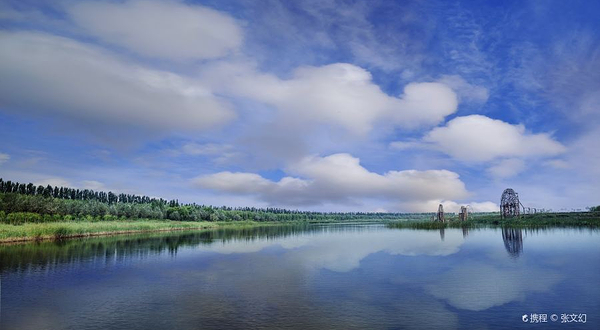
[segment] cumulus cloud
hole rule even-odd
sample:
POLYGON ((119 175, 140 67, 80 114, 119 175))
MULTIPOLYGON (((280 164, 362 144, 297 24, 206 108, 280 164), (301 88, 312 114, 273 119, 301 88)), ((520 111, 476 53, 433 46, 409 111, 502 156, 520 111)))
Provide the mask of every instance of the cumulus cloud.
POLYGON ((297 68, 290 79, 281 79, 273 75, 256 72, 251 65, 242 63, 224 63, 205 72, 205 77, 222 89, 239 96, 247 97, 270 105, 279 110, 281 115, 297 125, 303 123, 321 123, 338 125, 357 135, 366 135, 372 130, 375 124, 391 124, 411 129, 423 125, 434 125, 442 121, 446 116, 455 112, 458 104, 456 94, 447 85, 435 82, 423 83, 412 83, 405 86, 403 94, 397 97, 386 94, 373 82, 370 72, 353 64, 337 63, 318 67, 306 66, 297 68))
POLYGON ((174 130, 193 131, 210 128, 223 123, 236 116, 227 104, 213 95, 210 90, 187 78, 173 73, 148 69, 126 62, 98 48, 66 38, 33 32, 0 32, 0 96, 4 109, 22 112, 33 112, 52 115, 58 115, 83 123, 104 124, 104 127, 115 125, 156 129, 163 131, 174 130))
POLYGON ((520 173, 525 170, 526 166, 524 161, 520 159, 513 158, 511 159, 505 159, 501 161, 492 167, 488 168, 488 173, 495 177, 500 178, 507 178, 512 177, 520 173))
POLYGON ((467 196, 466 188, 456 173, 444 170, 415 171, 417 170, 391 171, 381 174, 369 171, 360 165, 359 159, 347 154, 336 154, 325 157, 308 156, 290 166, 285 171, 295 176, 287 176, 278 181, 273 181, 253 173, 244 173, 220 172, 195 178, 194 182, 198 187, 226 193, 241 194, 251 194, 271 204, 282 205, 317 205, 328 202, 339 203, 350 203, 356 198, 379 198, 397 201, 426 201, 436 199, 458 199, 467 196))
POLYGON ((413 212, 433 212, 437 211, 439 205, 442 204, 445 212, 459 213, 461 206, 468 206, 472 212, 494 212, 499 210, 499 206, 495 203, 490 201, 482 202, 459 203, 449 200, 443 200, 435 199, 436 200, 401 202, 398 209, 409 210, 413 212))
POLYGON ((533 134, 526 131, 524 125, 513 125, 481 115, 469 115, 471 116, 458 117, 448 122, 446 126, 433 128, 422 140, 429 143, 433 148, 448 154, 458 160, 480 162, 489 161, 501 157, 527 157, 554 156, 565 152, 566 148, 560 143, 554 140, 550 134, 546 133, 533 134))
POLYGON ((10 155, 9 155, 5 153, 0 153, 0 165, 1 165, 9 160, 10 160, 10 155))
POLYGON ((498 210, 499 210, 498 204, 495 203, 490 201, 485 201, 487 202, 472 202, 467 205, 471 207, 471 208, 473 212, 494 212, 498 210))
POLYGON ((242 30, 231 16, 209 8, 196 5, 188 5, 175 1, 165 2, 136 0, 119 3, 113 2, 109 3, 93 1, 80 2, 68 7, 67 11, 75 22, 93 35, 108 43, 117 45, 131 50, 139 54, 158 58, 176 60, 210 59, 221 57, 238 48, 242 42, 242 30))

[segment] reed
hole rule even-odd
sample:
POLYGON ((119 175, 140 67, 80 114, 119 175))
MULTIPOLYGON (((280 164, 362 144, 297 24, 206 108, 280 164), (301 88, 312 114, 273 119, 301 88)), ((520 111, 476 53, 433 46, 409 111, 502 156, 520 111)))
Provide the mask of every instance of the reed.
POLYGON ((203 222, 183 222, 159 220, 136 220, 134 221, 111 221, 93 222, 79 221, 43 223, 28 223, 16 225, 8 224, 0 224, 0 242, 28 240, 61 239, 72 237, 94 236, 121 233, 146 232, 169 230, 202 229, 219 227, 219 223, 203 222))
POLYGON ((434 229, 453 228, 499 227, 539 228, 546 227, 577 227, 600 228, 600 213, 596 212, 566 212, 564 213, 548 213, 525 215, 518 217, 502 219, 499 214, 472 215, 468 221, 460 221, 456 218, 449 218, 448 222, 424 221, 401 221, 388 224, 390 228, 434 229))

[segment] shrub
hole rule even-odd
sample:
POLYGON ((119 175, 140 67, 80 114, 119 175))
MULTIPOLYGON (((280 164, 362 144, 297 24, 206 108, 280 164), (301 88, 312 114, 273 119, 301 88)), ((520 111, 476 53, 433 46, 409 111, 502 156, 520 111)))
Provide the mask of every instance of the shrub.
POLYGON ((103 216, 102 220, 105 221, 113 221, 118 220, 118 217, 117 217, 113 215, 107 214, 103 216))
POLYGON ((26 212, 13 212, 5 216, 5 218, 4 222, 10 224, 14 224, 14 225, 26 223, 27 222, 31 222, 38 223, 42 222, 42 216, 36 213, 26 212))

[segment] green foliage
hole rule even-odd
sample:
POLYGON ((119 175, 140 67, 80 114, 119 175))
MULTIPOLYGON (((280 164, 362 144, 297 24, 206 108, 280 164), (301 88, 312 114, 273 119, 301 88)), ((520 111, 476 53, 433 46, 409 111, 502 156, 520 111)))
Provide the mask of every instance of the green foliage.
POLYGON ((333 213, 310 212, 272 208, 261 208, 247 207, 243 208, 219 207, 194 204, 181 204, 176 200, 170 201, 142 196, 82 190, 65 187, 39 186, 8 181, 3 181, 0 177, 0 223, 15 225, 34 223, 77 222, 121 222, 129 220, 149 219, 196 222, 309 222, 314 223, 325 222, 376 221, 396 222, 392 226, 404 228, 439 229, 448 227, 491 226, 598 226, 600 206, 591 207, 589 212, 561 214, 555 213, 539 214, 510 219, 501 219, 498 214, 478 214, 472 217, 466 222, 458 222, 456 217, 448 216, 449 223, 438 223, 430 221, 432 214, 372 213, 333 213))
POLYGON ((16 212, 14 213, 10 213, 5 217, 5 221, 6 223, 16 225, 30 222, 31 223, 39 223, 43 222, 43 218, 40 214, 28 212, 16 212))
MULTIPOLYGON (((94 199, 75 199, 48 197, 43 194, 51 191, 41 186, 40 193, 31 194, 15 192, 0 192, 0 209, 3 213, 0 217, 0 222, 8 224, 7 216, 13 213, 33 213, 42 215, 41 221, 36 218, 32 221, 38 222, 73 221, 113 221, 119 219, 166 219, 176 221, 245 221, 268 222, 275 221, 290 222, 294 221, 317 222, 379 221, 391 221, 408 216, 419 218, 425 218, 431 216, 427 214, 373 213, 332 213, 310 212, 272 208, 261 209, 248 207, 244 208, 218 207, 193 204, 182 204, 160 200, 141 199, 152 201, 147 203, 109 202, 104 202, 94 199)), ((26 185, 24 191, 29 191, 26 185)), ((15 215, 12 217, 23 218, 15 215)))
POLYGON ((4 240, 7 241, 25 239, 60 239, 70 237, 85 236, 116 232, 129 232, 166 230, 179 229, 200 229, 204 228, 215 227, 217 224, 202 222, 179 222, 163 220, 162 221, 143 219, 133 221, 106 221, 88 222, 86 221, 74 222, 34 223, 28 222, 18 225, 8 224, 0 224, 0 241, 4 240))
POLYGON ((525 215, 518 217, 502 219, 499 214, 474 215, 467 221, 460 221, 456 219, 451 219, 447 222, 425 221, 404 221, 392 223, 387 226, 394 228, 431 229, 456 228, 468 228, 496 226, 503 227, 519 227, 526 228, 549 227, 585 227, 596 228, 600 227, 600 214, 588 212, 569 212, 567 213, 545 213, 525 215))

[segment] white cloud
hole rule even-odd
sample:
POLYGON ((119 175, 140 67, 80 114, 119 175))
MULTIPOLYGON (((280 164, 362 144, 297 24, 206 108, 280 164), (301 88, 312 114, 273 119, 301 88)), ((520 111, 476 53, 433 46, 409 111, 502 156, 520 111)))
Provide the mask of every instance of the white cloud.
POLYGON ((236 149, 233 145, 227 144, 223 144, 207 143, 203 144, 194 142, 189 142, 184 144, 178 152, 191 156, 199 156, 210 157, 214 162, 219 163, 230 163, 237 160, 239 160, 244 156, 241 152, 236 151, 236 149))
POLYGON ((529 206, 542 208, 563 209, 583 209, 591 205, 597 205, 600 194, 600 150, 597 146, 600 139, 600 131, 596 129, 581 133, 579 137, 568 144, 568 151, 558 159, 551 159, 543 163, 547 166, 541 166, 536 172, 536 176, 525 182, 525 186, 519 192, 522 197, 527 191, 530 198, 535 200, 529 206))
POLYGON ((271 204, 288 206, 293 205, 318 205, 322 203, 353 203, 355 198, 379 198, 396 201, 416 202, 437 199, 454 199, 466 197, 467 192, 463 183, 456 173, 445 170, 418 171, 414 170, 396 171, 389 171, 382 175, 368 170, 360 165, 359 159, 347 154, 336 154, 325 157, 308 156, 290 166, 285 171, 298 177, 287 176, 278 181, 273 181, 252 173, 243 173, 221 172, 195 178, 194 182, 198 187, 226 193, 253 195, 271 204))
POLYGON ((390 212, 386 209, 382 208, 376 208, 370 212, 375 213, 388 213, 390 212))
POLYGON ((82 180, 81 183, 80 187, 84 189, 89 189, 93 190, 98 191, 105 189, 105 185, 102 183, 98 181, 92 180, 82 180))
POLYGON ((285 258, 302 267, 310 270, 327 269, 338 272, 347 272, 359 267, 362 260, 374 253, 383 252, 393 255, 416 256, 447 256, 458 252, 464 241, 463 235, 458 231, 448 231, 444 241, 440 240, 438 231, 388 231, 382 232, 370 231, 348 233, 342 236, 322 235, 315 235, 311 233, 300 234, 293 237, 247 240, 234 240, 222 245, 211 245, 201 249, 224 254, 241 253, 253 253, 277 245, 287 250, 285 254, 285 258), (353 245, 343 244, 349 240, 353 241, 353 245))
POLYGON ((424 147, 422 146, 424 145, 420 142, 416 141, 394 141, 389 144, 389 147, 395 150, 399 150, 416 149, 424 147))
POLYGON ((68 12, 75 22, 90 33, 106 42, 124 47, 142 55, 166 59, 179 60, 209 59, 221 57, 238 48, 242 42, 242 32, 236 21, 228 15, 212 9, 196 5, 188 5, 174 1, 166 2, 137 0, 120 3, 105 3, 93 1, 81 2, 67 8, 68 12))
POLYGON ((456 231, 450 232, 444 241, 439 240, 439 233, 430 231, 400 231, 383 233, 370 232, 348 233, 346 237, 318 236, 308 241, 305 245, 288 251, 288 258, 308 268, 319 269, 323 268, 339 272, 347 272, 359 267, 361 260, 374 253, 383 252, 393 255, 414 256, 424 255, 431 256, 445 256, 457 253, 464 242, 463 235, 456 231), (344 243, 350 240, 354 243, 350 246, 344 243))
POLYGON ((593 178, 595 183, 596 182, 600 183, 600 148, 598 148, 598 141, 600 141, 600 130, 596 129, 581 135, 582 136, 571 144, 567 160, 569 165, 577 169, 579 173, 587 175, 589 178, 593 178))
POLYGON ((443 200, 435 199, 437 200, 418 201, 404 202, 400 204, 399 209, 404 210, 409 210, 413 212, 421 212, 425 213, 430 212, 437 212, 439 205, 443 204, 444 212, 457 213, 460 211, 461 206, 469 206, 472 212, 494 212, 500 210, 497 204, 491 201, 481 202, 459 203, 449 200, 443 200))
POLYGON ((543 100, 550 102, 549 106, 544 108, 544 113, 539 115, 549 116, 557 112, 571 125, 578 125, 578 130, 587 129, 596 129, 600 121, 600 69, 600 62, 597 55, 600 50, 597 40, 597 32, 593 29, 582 28, 556 35, 546 48, 537 47, 529 43, 522 44, 516 43, 512 45, 514 49, 511 53, 520 55, 513 59, 514 64, 507 74, 507 78, 511 79, 515 85, 523 90, 518 93, 524 97, 533 95, 543 100))
POLYGON ((499 206, 496 203, 489 201, 485 202, 472 202, 468 204, 471 208, 473 212, 494 212, 499 210, 499 206))
POLYGON ((59 115, 78 122, 111 128, 115 125, 125 126, 129 130, 134 127, 166 131, 175 129, 189 131, 211 128, 236 117, 227 104, 217 98, 208 90, 194 81, 173 73, 143 68, 121 60, 98 48, 69 39, 40 33, 20 32, 0 32, 0 97, 3 101, 3 107, 8 110, 59 115))
POLYGON ((520 173, 525 170, 526 166, 524 161, 520 159, 513 158, 511 159, 505 159, 501 161, 487 170, 492 176, 499 178, 507 178, 512 177, 520 173))
POLYGON ((438 298, 443 299, 456 308, 477 311, 483 310, 518 300, 524 300, 527 294, 546 292, 560 281, 561 277, 558 273, 540 269, 500 268, 484 264, 467 264, 453 269, 445 274, 437 281, 425 286, 428 292, 438 298))
POLYGON ((200 155, 209 155, 220 154, 225 150, 229 150, 233 147, 229 145, 222 145, 209 143, 205 144, 201 144, 192 142, 188 142, 182 146, 181 151, 186 154, 195 156, 200 155))
POLYGON ((55 187, 72 187, 71 183, 67 180, 63 178, 57 177, 50 177, 52 178, 48 178, 33 182, 33 184, 37 186, 42 185, 40 186, 45 186, 49 185, 55 187))
POLYGON ((0 153, 0 165, 3 165, 1 164, 8 162, 6 161, 10 160, 10 155, 9 155, 5 153, 0 153))
POLYGON ((244 63, 224 63, 204 73, 207 80, 234 95, 243 96, 268 104, 278 109, 283 117, 296 125, 310 123, 334 124, 344 128, 350 132, 362 136, 368 134, 376 124, 389 124, 406 128, 413 128, 425 125, 434 125, 442 121, 446 116, 455 112, 458 104, 456 94, 445 84, 433 82, 427 83, 412 83, 405 86, 403 95, 399 97, 389 96, 373 83, 371 74, 364 69, 351 64, 337 63, 319 67, 307 66, 296 69, 290 79, 281 79, 275 76, 256 72, 252 66, 244 63))
POLYGON ((554 156, 565 152, 566 148, 560 143, 554 140, 550 134, 545 133, 533 134, 526 131, 524 125, 513 125, 481 115, 469 115, 471 116, 458 117, 448 122, 446 126, 433 128, 423 139, 426 143, 430 143, 433 148, 448 154, 458 160, 480 162, 492 160, 499 157, 529 157, 554 156))
POLYGON ((464 80, 461 76, 457 75, 444 75, 437 81, 447 85, 453 89, 457 94, 460 100, 463 101, 477 103, 484 103, 488 100, 489 96, 488 90, 484 87, 471 84, 464 80))
POLYGON ((558 169, 567 169, 571 167, 567 161, 560 159, 552 159, 554 160, 549 160, 544 163, 545 165, 558 169))
MULTIPOLYGON (((293 7, 284 1, 270 1, 267 6, 261 2, 248 1, 243 3, 254 16, 248 21, 248 26, 252 33, 248 38, 259 44, 254 50, 261 57, 272 58, 277 55, 277 64, 269 65, 284 66, 299 63, 314 63, 323 59, 323 51, 351 56, 352 61, 363 66, 395 73, 404 68, 418 68, 425 56, 422 51, 427 43, 427 36, 421 35, 415 39, 412 33, 415 23, 414 18, 417 13, 411 4, 404 5, 402 11, 393 13, 394 23, 397 29, 390 29, 386 26, 371 23, 370 18, 374 14, 389 7, 382 2, 363 2, 329 1, 295 1, 293 7), (279 47, 271 47, 276 41, 279 47)), ((421 33, 429 34, 433 32, 433 25, 430 29, 422 29, 421 33)))

